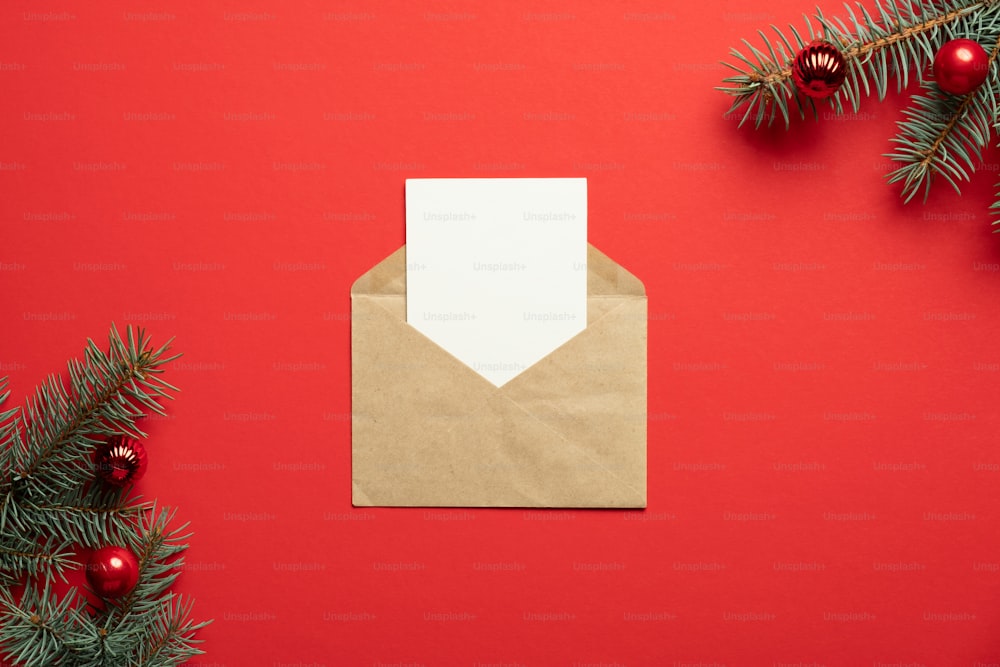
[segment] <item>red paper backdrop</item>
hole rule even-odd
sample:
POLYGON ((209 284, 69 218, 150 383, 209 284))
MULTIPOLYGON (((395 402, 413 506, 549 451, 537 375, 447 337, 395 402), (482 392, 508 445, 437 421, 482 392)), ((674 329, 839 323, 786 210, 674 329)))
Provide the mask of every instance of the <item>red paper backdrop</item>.
POLYGON ((0 9, 0 317, 0 371, 10 376, 17 401, 112 324, 140 324, 185 354, 166 375, 183 390, 146 441, 152 465, 139 491, 177 509, 195 532, 178 590, 196 597, 195 616, 212 619, 198 666, 567 666, 984 665, 1000 663, 997 400, 1000 371, 1000 238, 991 235, 987 211, 998 166, 994 152, 960 198, 941 183, 926 205, 904 205, 885 181, 890 136, 907 100, 867 101, 859 114, 757 133, 737 129, 718 86, 729 47, 771 23, 797 22, 813 5, 787 0, 766 3, 392 2, 7 2, 0 9), (649 508, 645 511, 351 509, 349 287, 359 275, 404 243, 403 184, 406 177, 581 176, 589 178, 590 240, 645 281, 649 296, 649 508))

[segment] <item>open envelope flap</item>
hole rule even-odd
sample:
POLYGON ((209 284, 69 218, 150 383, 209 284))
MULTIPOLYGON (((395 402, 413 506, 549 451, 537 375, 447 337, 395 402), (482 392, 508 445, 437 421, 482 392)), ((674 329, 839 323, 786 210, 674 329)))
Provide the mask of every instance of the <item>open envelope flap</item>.
POLYGON ((646 305, 641 283, 591 247, 588 308, 591 321, 588 328, 502 388, 493 385, 405 323, 405 257, 399 250, 359 280, 352 291, 353 404, 352 409, 354 504, 359 505, 573 507, 645 507, 646 305))
MULTIPOLYGON (((598 296, 611 295, 622 295, 645 296, 644 285, 633 275, 592 245, 588 244, 588 295, 598 296)), ((351 296, 363 294, 382 295, 405 295, 406 247, 402 246, 358 279, 351 288, 351 296)))
POLYGON ((351 289, 352 297, 360 294, 377 295, 394 295, 405 296, 406 280, 406 259, 405 246, 402 246, 355 281, 351 289))
MULTIPOLYGON (((644 286, 636 277, 592 245, 588 244, 588 324, 595 322, 617 303, 604 303, 603 297, 614 296, 646 297, 644 286)), ((402 297, 382 305, 388 308, 401 312, 405 321, 406 267, 406 247, 402 246, 359 278, 351 288, 351 297, 366 295, 385 297, 402 297)))
POLYGON ((645 286, 636 277, 592 245, 588 244, 588 296, 630 296, 645 297, 645 286))

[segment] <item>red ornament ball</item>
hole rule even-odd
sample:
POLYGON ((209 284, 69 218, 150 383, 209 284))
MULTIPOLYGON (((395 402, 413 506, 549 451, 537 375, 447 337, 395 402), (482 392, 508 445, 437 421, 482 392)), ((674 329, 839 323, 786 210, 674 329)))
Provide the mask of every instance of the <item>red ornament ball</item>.
POLYGON ((119 546, 106 546, 93 552, 86 567, 86 578, 94 592, 99 596, 106 599, 115 599, 120 598, 130 593, 136 585, 139 577, 139 564, 137 559, 131 551, 119 546))
POLYGON ((833 95, 845 81, 847 70, 846 60, 838 48, 829 42, 822 40, 816 40, 809 44, 796 55, 792 69, 793 78, 799 91, 810 98, 822 99, 833 95))
POLYGON ((95 470, 99 479, 110 486, 123 487, 139 480, 145 473, 147 466, 147 455, 144 447, 139 441, 122 436, 113 438, 95 448, 94 457, 95 470))
POLYGON ((989 69, 989 56, 983 47, 973 40, 961 38, 948 41, 942 45, 935 56, 933 64, 933 74, 936 82, 943 91, 955 95, 965 95, 975 90, 985 82, 989 69))

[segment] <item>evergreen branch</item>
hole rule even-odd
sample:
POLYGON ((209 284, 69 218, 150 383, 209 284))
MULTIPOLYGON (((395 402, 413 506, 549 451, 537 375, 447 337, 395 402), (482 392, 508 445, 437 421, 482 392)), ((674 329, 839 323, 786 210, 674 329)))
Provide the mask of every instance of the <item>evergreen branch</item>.
MULTIPOLYGON (((823 38, 839 48, 846 61, 847 74, 844 86, 828 100, 838 114, 842 111, 845 98, 856 112, 863 96, 871 93, 871 78, 879 100, 884 99, 891 73, 898 75, 897 90, 907 85, 910 69, 931 58, 938 47, 969 17, 984 13, 995 14, 999 5, 993 0, 944 0, 921 7, 906 0, 877 0, 874 15, 858 3, 858 12, 845 3, 850 22, 827 19, 818 9, 814 18, 822 28, 823 38)), ((791 25, 794 41, 790 40, 775 26, 771 26, 781 42, 776 50, 769 46, 767 55, 744 40, 749 56, 734 49, 730 52, 743 66, 724 63, 739 74, 723 79, 727 85, 717 89, 735 97, 728 113, 734 113, 745 107, 740 125, 753 117, 758 128, 766 121, 769 126, 780 116, 788 128, 790 121, 788 99, 795 99, 803 118, 808 107, 818 116, 815 100, 797 94, 792 78, 792 65, 796 55, 807 43, 791 25)), ((817 37, 812 24, 807 18, 810 40, 817 37)))
MULTIPOLYGON (((1000 227, 996 227, 1000 224, 1000 182, 998 182, 996 186, 996 193, 994 202, 991 204, 990 209, 991 214, 996 218, 992 224, 995 228, 993 233, 1000 233, 1000 227)), ((993 126, 993 130, 1000 136, 1000 113, 998 115, 994 117, 993 126)), ((990 84, 996 86, 997 84, 995 80, 990 84)), ((991 70, 991 74, 995 75, 995 72, 991 70)))
MULTIPOLYGON (((0 412, 0 497, 0 534, 4 529, 4 508, 8 500, 11 487, 10 476, 15 449, 21 442, 20 422, 17 418, 18 408, 0 412)), ((8 378, 4 377, 0 379, 0 406, 9 398, 10 392, 7 388, 8 378)))
POLYGON ((85 607, 80 603, 76 594, 72 592, 60 599, 52 593, 48 579, 40 591, 33 586, 27 586, 19 605, 8 591, 0 590, 0 652, 4 653, 15 663, 29 665, 61 666, 93 664, 86 659, 88 642, 81 638, 81 630, 87 626, 85 607))
MULTIPOLYGON (((143 510, 134 515, 132 529, 119 536, 124 545, 137 555, 140 570, 138 583, 131 593, 121 601, 108 601, 103 609, 91 614, 81 612, 73 595, 59 602, 50 594, 50 578, 43 578, 44 590, 40 595, 30 579, 19 604, 8 591, 0 588, 0 649, 19 665, 63 665, 75 667, 121 667, 125 665, 177 667, 202 651, 196 647, 196 633, 210 622, 196 622, 191 619, 192 602, 168 591, 178 576, 177 568, 184 563, 180 555, 187 547, 187 525, 169 528, 175 512, 150 505, 129 508, 143 510)), ((51 548, 42 548, 36 553, 24 553, 17 556, 44 558, 53 552, 51 548)))
POLYGON ((135 663, 144 667, 175 667, 204 652, 194 645, 202 642, 194 637, 197 632, 208 625, 210 621, 196 623, 190 620, 193 601, 172 595, 161 601, 159 612, 151 627, 151 634, 149 644, 140 646, 135 658, 135 663))
POLYGON ((65 579, 64 574, 67 570, 77 567, 78 563, 74 559, 74 552, 70 542, 50 538, 41 543, 16 534, 5 534, 0 542, 0 572, 8 573, 12 576, 26 574, 33 577, 39 577, 48 580, 55 576, 65 579))
MULTIPOLYGON (((998 227, 992 231, 995 233, 1000 233, 1000 181, 997 182, 996 189, 996 194, 994 202, 991 204, 990 209, 991 212, 996 218, 991 225, 998 227)), ((1000 133, 1000 122, 993 127, 1000 133)))
MULTIPOLYGON (((163 365, 180 355, 168 356, 170 342, 157 349, 151 348, 143 332, 128 330, 124 340, 112 326, 107 354, 89 339, 83 361, 71 361, 68 366, 68 385, 55 375, 42 384, 22 410, 0 411, 0 656, 25 667, 177 667, 199 653, 196 633, 209 622, 195 622, 190 619, 192 604, 168 591, 177 578, 187 540, 186 525, 170 529, 174 513, 94 482, 91 459, 94 446, 102 437, 114 435, 145 437, 135 422, 148 412, 165 414, 159 402, 178 390, 160 378, 163 365), (93 547, 119 543, 135 553, 139 562, 139 581, 123 601, 106 601, 104 607, 91 612, 75 590, 59 599, 52 592, 53 579, 72 566, 75 544, 93 547)), ((0 379, 0 405, 9 395, 5 377, 0 379)))
POLYGON ((195 632, 206 624, 190 622, 190 604, 183 603, 168 590, 179 575, 177 568, 183 564, 182 552, 187 549, 187 524, 171 529, 169 525, 175 513, 168 509, 159 510, 154 506, 139 516, 134 531, 124 536, 127 545, 138 557, 140 574, 137 585, 125 599, 110 605, 96 622, 103 633, 103 642, 110 656, 141 656, 135 664, 164 665, 182 664, 181 657, 200 653, 193 645, 195 632))
MULTIPOLYGON (((18 411, 17 407, 4 411, 0 411, 0 464, 4 463, 17 438, 18 434, 15 428, 14 418, 18 411)), ((0 377, 0 405, 3 405, 10 396, 10 392, 8 388, 9 377, 0 377)))
POLYGON ((31 501, 25 503, 21 510, 26 522, 35 529, 90 548, 98 548, 104 545, 120 541, 122 536, 131 530, 138 516, 150 508, 149 503, 138 503, 138 497, 131 497, 128 503, 123 503, 123 491, 118 489, 108 489, 96 483, 64 493, 58 498, 48 502, 31 501))
POLYGON ((144 332, 127 329, 127 341, 122 339, 116 328, 111 328, 109 353, 103 352, 89 339, 84 362, 76 360, 69 362, 69 388, 54 374, 36 390, 35 397, 27 402, 25 414, 15 416, 14 421, 24 428, 24 441, 12 447, 12 460, 5 476, 8 494, 16 487, 22 493, 38 498, 50 497, 73 488, 92 476, 91 454, 98 437, 122 434, 134 437, 145 437, 135 422, 148 411, 164 414, 156 399, 171 397, 169 392, 177 389, 158 378, 160 367, 177 357, 165 357, 170 342, 155 351, 150 348, 144 332))
POLYGON ((904 110, 904 119, 898 123, 901 132, 891 140, 897 145, 895 151, 885 156, 903 164, 887 175, 889 183, 902 182, 902 191, 905 201, 909 201, 922 189, 925 201, 935 175, 940 175, 960 193, 959 181, 968 181, 982 157, 982 152, 989 144, 993 126, 1000 112, 997 97, 998 76, 994 65, 1000 51, 1000 20, 993 13, 990 22, 979 26, 975 33, 979 39, 992 41, 994 45, 989 56, 987 81, 976 90, 964 96, 947 95, 933 83, 925 82, 923 88, 927 94, 914 96, 914 107, 904 110))

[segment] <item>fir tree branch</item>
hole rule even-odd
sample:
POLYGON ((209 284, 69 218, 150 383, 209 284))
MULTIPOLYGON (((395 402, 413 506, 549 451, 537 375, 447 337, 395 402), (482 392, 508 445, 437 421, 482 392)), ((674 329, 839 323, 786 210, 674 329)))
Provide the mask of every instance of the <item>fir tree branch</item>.
POLYGON ((186 528, 187 524, 168 531, 168 525, 174 517, 174 511, 169 509, 157 510, 155 503, 150 509, 139 516, 134 532, 124 536, 129 543, 129 547, 136 555, 139 562, 139 579, 136 586, 128 597, 110 608, 105 627, 111 631, 115 625, 132 613, 145 613, 154 607, 153 603, 169 588, 178 575, 173 569, 184 562, 177 556, 188 547, 183 541, 191 536, 180 533, 186 528))
POLYGON ((72 545, 65 541, 57 541, 54 537, 41 542, 29 539, 20 534, 7 534, 0 543, 0 571, 21 574, 49 579, 54 576, 64 577, 64 572, 78 565, 74 559, 72 545))
MULTIPOLYGON (((0 411, 0 465, 4 464, 18 436, 13 419, 18 412, 18 408, 16 408, 0 411)), ((0 377, 0 405, 3 405, 10 396, 10 391, 8 388, 9 377, 0 377)))
MULTIPOLYGON (((992 0, 944 0, 924 6, 904 0, 884 0, 876 3, 874 15, 858 3, 858 11, 845 4, 850 26, 839 19, 828 19, 819 10, 814 18, 821 25, 823 38, 839 47, 847 65, 847 79, 841 89, 828 100, 837 113, 842 112, 845 98, 856 112, 859 108, 862 94, 870 94, 872 78, 879 99, 884 99, 891 73, 898 75, 898 90, 907 85, 909 72, 916 65, 931 58, 936 49, 964 19, 982 13, 996 13, 998 5, 992 0)), ((798 95, 792 80, 792 64, 797 53, 808 43, 793 26, 788 26, 795 39, 790 40, 780 29, 771 25, 778 38, 777 49, 768 42, 766 53, 743 40, 750 56, 734 48, 730 54, 740 61, 740 65, 724 64, 738 73, 722 81, 731 85, 717 88, 735 97, 729 113, 745 108, 740 125, 753 117, 756 127, 770 125, 780 116, 789 127, 791 116, 788 100, 794 100, 802 118, 808 108, 818 117, 815 101, 798 95)), ((807 20, 810 41, 817 38, 814 26, 807 20)), ((767 42, 767 35, 761 30, 758 34, 767 42)))
POLYGON ((84 609, 75 593, 69 593, 60 600, 51 591, 50 584, 48 580, 40 591, 29 585, 25 589, 21 602, 17 605, 9 592, 0 590, 0 650, 16 663, 26 665, 39 665, 53 666, 94 664, 87 660, 86 640, 81 642, 80 630, 87 625, 84 609))
MULTIPOLYGON (((187 547, 186 525, 169 528, 175 512, 153 506, 135 516, 131 532, 122 535, 122 543, 137 555, 140 571, 138 583, 131 593, 121 601, 107 601, 105 608, 90 614, 81 612, 70 598, 58 603, 49 593, 49 578, 44 579, 44 592, 37 594, 30 582, 19 605, 6 590, 0 602, 0 625, 9 630, 0 629, 0 648, 19 664, 29 665, 42 664, 95 667, 117 667, 129 665, 176 667, 202 652, 197 646, 196 633, 210 622, 191 621, 192 602, 168 592, 178 575, 177 568, 184 563, 180 555, 187 547), (43 662, 31 662, 31 656, 41 656, 43 662)), ((48 549, 40 549, 39 554, 48 553, 48 549)))
MULTIPOLYGON (((12 462, 15 448, 21 441, 19 422, 16 418, 20 410, 15 408, 0 412, 0 498, 0 534, 4 529, 4 514, 3 510, 8 500, 11 487, 11 472, 13 468, 12 462)), ((10 392, 7 388, 8 378, 3 376, 0 380, 0 406, 10 397, 10 392)))
POLYGON ((195 638, 196 632, 207 626, 210 622, 192 622, 190 618, 192 602, 176 595, 162 601, 159 614, 152 627, 153 632, 147 645, 140 646, 135 660, 136 664, 145 667, 173 667, 184 664, 188 659, 204 653, 194 645, 201 642, 195 638))
POLYGON ((174 387, 158 378, 162 366, 175 358, 165 356, 170 342, 156 350, 151 349, 142 329, 135 336, 129 327, 126 342, 112 327, 108 354, 103 352, 89 339, 84 362, 74 360, 69 363, 69 389, 58 376, 53 375, 37 389, 33 400, 28 401, 24 415, 15 415, 14 421, 22 426, 25 434, 24 441, 11 448, 12 456, 7 493, 17 491, 39 498, 49 497, 76 487, 92 475, 91 453, 98 437, 118 434, 145 437, 135 423, 148 410, 158 414, 164 414, 156 399, 170 397, 174 387))
MULTIPOLYGON (((150 347, 144 333, 128 328, 126 340, 112 327, 107 354, 89 339, 84 360, 68 363, 68 386, 54 375, 38 388, 23 410, 0 411, 0 654, 22 667, 176 667, 198 654, 196 632, 208 624, 190 620, 191 603, 170 592, 187 545, 186 525, 170 530, 173 512, 94 482, 91 459, 94 446, 102 436, 121 435, 145 437, 135 422, 149 411, 164 414, 160 401, 178 390, 159 377, 163 365, 179 356, 167 356, 170 342, 156 350, 150 347), (136 588, 121 602, 110 601, 92 613, 75 591, 59 599, 50 590, 54 578, 72 566, 75 544, 94 547, 120 543, 138 556, 140 573, 136 588), (15 599, 13 585, 20 583, 21 594, 15 599)), ((5 379, 0 379, 0 405, 8 396, 5 379)))
POLYGON ((140 503, 138 496, 130 498, 127 504, 123 502, 123 491, 118 489, 106 489, 96 483, 68 492, 50 502, 29 501, 24 503, 21 512, 25 522, 36 530, 40 530, 86 547, 93 548, 120 541, 122 535, 131 530, 138 516, 152 507, 147 503, 140 503))
POLYGON ((121 601, 111 604, 95 622, 100 629, 108 655, 136 657, 135 665, 179 665, 183 656, 191 657, 202 652, 194 647, 196 632, 207 624, 194 622, 189 619, 191 606, 168 591, 178 576, 177 568, 183 564, 182 552, 187 548, 186 541, 190 536, 184 533, 188 525, 170 528, 175 512, 167 509, 159 510, 154 506, 139 516, 134 531, 124 536, 129 548, 135 553, 139 562, 139 581, 131 593, 121 601), (137 632, 136 628, 144 628, 143 632, 137 632))
POLYGON ((964 96, 952 96, 941 91, 935 83, 927 82, 922 86, 926 94, 914 96, 914 106, 904 111, 904 119, 899 122, 900 133, 891 140, 897 145, 895 151, 885 155, 903 165, 887 175, 889 183, 902 182, 905 201, 909 201, 922 189, 926 201, 934 176, 940 175, 959 193, 959 181, 968 181, 982 157, 982 151, 989 145, 993 126, 1000 112, 997 97, 997 86, 1000 82, 995 67, 995 62, 1000 52, 1000 20, 994 15, 992 22, 981 25, 976 32, 978 39, 994 43, 989 57, 987 81, 976 90, 964 96))
MULTIPOLYGON (((995 187, 996 192, 994 201, 990 208, 991 213, 996 217, 992 224, 995 228, 993 233, 1000 233, 1000 181, 998 181, 995 187)), ((1000 124, 995 124, 994 129, 1000 134, 1000 124)))

